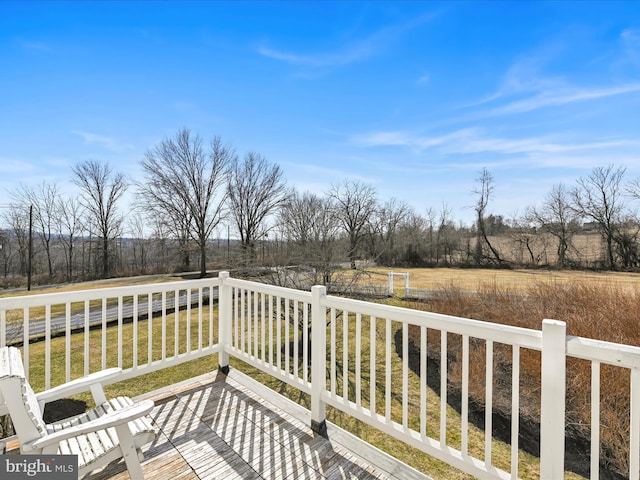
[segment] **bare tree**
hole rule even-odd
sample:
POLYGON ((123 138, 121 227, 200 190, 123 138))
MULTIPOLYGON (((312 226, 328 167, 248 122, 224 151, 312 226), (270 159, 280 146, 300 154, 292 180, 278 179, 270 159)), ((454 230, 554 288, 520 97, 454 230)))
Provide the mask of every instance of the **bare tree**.
POLYGON ((527 219, 535 224, 538 228, 538 232, 546 232, 555 238, 558 242, 556 251, 557 255, 556 263, 558 267, 563 268, 567 266, 567 254, 569 250, 574 248, 571 240, 578 230, 577 217, 576 212, 572 205, 569 197, 569 193, 563 184, 557 184, 552 187, 540 208, 533 207, 529 207, 525 215, 527 219))
POLYGON ((143 217, 139 212, 130 217, 127 223, 132 236, 132 265, 134 272, 143 274, 147 273, 148 261, 148 242, 145 236, 145 222, 143 217))
POLYGON ((71 197, 66 199, 61 197, 58 199, 57 212, 57 220, 59 224, 60 240, 63 246, 66 262, 66 276, 69 281, 73 278, 74 256, 77 237, 80 233, 82 229, 81 216, 81 205, 76 199, 71 197))
POLYGON ((263 238, 268 231, 266 220, 272 214, 285 202, 289 194, 281 168, 276 164, 269 163, 266 158, 256 152, 249 152, 242 161, 236 158, 230 169, 228 188, 228 198, 231 216, 238 230, 246 260, 248 255, 251 259, 255 259, 255 243, 257 239, 263 238))
POLYGON ((622 167, 616 167, 612 164, 605 167, 595 167, 587 178, 581 177, 578 181, 578 186, 572 192, 572 196, 576 213, 595 223, 600 231, 606 246, 605 255, 605 267, 611 269, 615 269, 617 265, 614 245, 617 231, 622 220, 624 207, 623 199, 622 182, 626 169, 622 167))
POLYGON ((395 248, 398 229, 411 212, 409 205, 399 199, 392 197, 376 210, 372 216, 370 223, 371 233, 371 243, 370 252, 372 256, 380 261, 384 264, 390 265, 396 263, 397 256, 397 252, 395 248))
POLYGON ((172 138, 167 138, 154 147, 148 150, 141 164, 145 177, 138 185, 138 196, 150 210, 168 219, 167 226, 184 241, 185 230, 197 242, 200 255, 200 277, 206 276, 206 247, 211 233, 223 218, 223 211, 226 195, 225 185, 227 168, 235 157, 232 149, 224 145, 219 137, 214 137, 210 145, 210 150, 206 153, 199 135, 192 135, 188 129, 182 129, 172 138))
POLYGON ((332 275, 337 267, 337 241, 340 225, 335 213, 335 209, 328 198, 323 198, 308 192, 301 194, 296 192, 290 196, 281 208, 278 222, 286 237, 295 247, 295 254, 300 262, 313 267, 315 275, 310 281, 311 285, 321 283, 326 285, 332 282, 332 275))
POLYGON ((72 180, 81 190, 80 201, 88 213, 88 223, 97 234, 100 242, 99 249, 101 260, 102 274, 105 278, 109 276, 112 256, 110 249, 112 241, 120 235, 123 217, 117 210, 117 204, 129 186, 123 173, 114 173, 108 164, 92 160, 88 160, 78 164, 73 167, 74 176, 72 180))
POLYGON ((21 275, 26 275, 28 266, 29 242, 29 206, 21 204, 19 205, 10 205, 10 209, 3 213, 3 217, 12 230, 18 247, 19 269, 21 275))
POLYGON ((503 262, 498 251, 493 246, 490 242, 486 230, 485 215, 487 207, 494 191, 493 178, 486 167, 481 170, 480 175, 476 180, 477 186, 472 192, 477 195, 477 200, 475 208, 476 214, 476 222, 477 232, 475 250, 475 258, 476 264, 480 264, 485 257, 484 252, 484 246, 486 245, 492 253, 493 259, 499 263, 503 262))
POLYGON ((447 204, 443 202, 438 219, 438 227, 436 235, 436 264, 440 264, 440 254, 442 251, 444 263, 448 263, 447 256, 451 261, 452 251, 456 243, 456 239, 454 234, 456 229, 451 217, 452 213, 451 209, 447 204))
POLYGON ((45 251, 47 259, 48 273, 51 278, 54 272, 52 258, 51 243, 53 235, 60 232, 55 231, 57 224, 56 219, 58 202, 60 195, 56 185, 43 182, 37 189, 24 185, 20 185, 17 190, 13 191, 11 194, 15 201, 33 207, 33 222, 37 227, 39 232, 39 236, 45 251))
POLYGON ((336 212, 349 241, 349 249, 348 253, 352 269, 356 269, 356 261, 358 248, 364 237, 367 225, 378 207, 376 193, 373 187, 358 181, 352 181, 346 180, 341 184, 333 184, 328 194, 329 198, 333 199, 337 208, 336 212))

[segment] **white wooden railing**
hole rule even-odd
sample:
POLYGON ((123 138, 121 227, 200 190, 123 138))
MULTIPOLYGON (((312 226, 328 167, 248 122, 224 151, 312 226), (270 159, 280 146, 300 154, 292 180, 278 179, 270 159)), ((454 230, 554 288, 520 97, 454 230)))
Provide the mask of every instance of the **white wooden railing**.
POLYGON ((511 421, 511 452, 509 466, 495 467, 493 447, 494 355, 498 346, 509 351, 511 366, 511 419, 519 419, 521 353, 527 351, 541 352, 540 478, 547 479, 563 478, 567 356, 591 361, 591 478, 598 479, 600 458, 600 364, 608 364, 630 370, 630 407, 629 478, 640 478, 640 348, 566 336, 564 322, 544 319, 539 331, 365 302, 327 295, 324 287, 318 286, 307 292, 231 278, 223 271, 218 278, 212 279, 7 298, 0 299, 0 346, 30 338, 44 342, 44 354, 37 358, 28 340, 23 345, 26 370, 44 368, 43 388, 52 388, 53 369, 64 369, 64 381, 112 366, 124 367, 124 380, 217 352, 220 368, 227 369, 232 355, 310 395, 312 426, 322 433, 327 405, 338 409, 402 441, 479 478, 519 478, 519 421, 511 421), (461 412, 459 424, 447 410, 448 368, 439 368, 439 399, 427 389, 428 351, 435 347, 440 366, 446 365, 452 337, 458 340, 462 364, 461 381, 461 412), (472 443, 469 414, 470 344, 484 347, 484 444, 480 456, 472 443), (419 353, 419 368, 413 373, 409 363, 410 341, 419 353), (63 361, 51 344, 57 335, 64 338, 63 361), (72 351, 83 351, 82 366, 72 362, 72 351), (450 438, 453 427, 459 428, 459 438, 450 438), (400 408, 393 407, 399 397, 400 408), (400 344, 401 360, 396 353, 400 344))

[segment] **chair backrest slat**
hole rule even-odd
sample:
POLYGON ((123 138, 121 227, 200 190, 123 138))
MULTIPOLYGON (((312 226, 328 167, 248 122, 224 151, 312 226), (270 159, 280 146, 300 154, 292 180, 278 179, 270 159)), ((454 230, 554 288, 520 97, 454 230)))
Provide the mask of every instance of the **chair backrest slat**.
POLYGON ((5 347, 0 350, 0 402, 4 404, 9 412, 16 432, 22 443, 36 439, 46 434, 46 426, 35 394, 27 381, 20 352, 16 347, 5 347))

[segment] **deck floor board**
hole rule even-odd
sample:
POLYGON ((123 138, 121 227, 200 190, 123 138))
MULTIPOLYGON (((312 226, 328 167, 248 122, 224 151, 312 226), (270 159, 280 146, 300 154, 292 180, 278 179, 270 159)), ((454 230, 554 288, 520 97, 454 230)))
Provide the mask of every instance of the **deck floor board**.
MULTIPOLYGON (((270 402, 231 376, 211 374, 209 381, 198 380, 192 383, 156 392, 150 397, 157 402, 152 414, 160 433, 156 441, 145 447, 143 469, 146 480, 182 480, 235 479, 249 480, 346 479, 383 480, 392 478, 356 456, 343 446, 316 434, 304 422, 270 402)), ((130 479, 122 461, 89 475, 89 480, 124 480, 130 479)))

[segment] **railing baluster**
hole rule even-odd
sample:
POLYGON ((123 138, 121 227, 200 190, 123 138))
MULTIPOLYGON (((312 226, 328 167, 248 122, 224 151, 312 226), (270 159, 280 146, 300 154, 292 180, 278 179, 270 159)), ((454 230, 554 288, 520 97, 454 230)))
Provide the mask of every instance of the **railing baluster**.
POLYGON ((511 476, 514 480, 518 478, 518 470, 519 464, 518 460, 519 448, 519 415, 520 381, 520 347, 517 345, 512 345, 512 400, 511 423, 511 476))
POLYGON ((590 457, 590 476, 591 480, 598 480, 599 476, 600 444, 600 362, 592 361, 591 364, 591 434, 590 457))
POLYGON ((307 383, 309 379, 308 375, 309 367, 309 313, 310 304, 305 302, 303 305, 303 330, 302 334, 303 338, 303 381, 307 383))
MULTIPOLYGON (((71 379, 71 303, 67 302, 65 306, 64 327, 64 381, 67 382, 71 379)), ((103 342, 102 351, 103 358, 105 354, 104 352, 105 348, 103 342)), ((106 367, 102 367, 103 371, 106 367)))
POLYGON ((468 443, 469 421, 469 411, 468 407, 469 401, 469 335, 462 335, 462 390, 461 399, 462 403, 461 408, 461 451, 464 456, 468 455, 468 443))
POLYGON ((362 348, 361 331, 361 323, 362 317, 361 313, 356 313, 356 324, 355 355, 356 355, 355 362, 355 401, 358 408, 362 408, 361 395, 361 352, 362 348))
POLYGON ((24 368, 27 378, 29 377, 30 349, 30 310, 27 306, 23 310, 23 352, 24 360, 23 364, 24 368))
POLYGON ((284 315, 284 319, 285 355, 285 370, 287 374, 290 374, 290 320, 290 303, 289 299, 285 298, 284 300, 285 304, 284 315))
MULTIPOLYGON (((163 291, 161 295, 161 317, 162 321, 161 326, 161 360, 164 361, 166 360, 166 354, 167 332, 167 328, 166 330, 167 322, 167 314, 166 302, 167 298, 166 295, 166 291, 163 291)), ((190 318, 188 313, 187 316, 187 327, 189 324, 190 318)))
POLYGON ((252 331, 253 331, 252 326, 253 315, 252 308, 252 292, 249 290, 245 290, 246 302, 244 306, 246 310, 246 350, 244 350, 250 357, 252 353, 253 338, 252 331))
POLYGON ((254 335, 254 356, 257 360, 259 357, 259 345, 260 347, 259 338, 259 332, 260 334, 259 325, 259 317, 258 298, 260 294, 258 292, 254 292, 253 296, 254 304, 253 313, 254 327, 253 331, 254 335))
MULTIPOLYGON (((202 350, 203 344, 203 318, 204 320, 203 311, 203 289, 200 287, 197 288, 198 302, 198 351, 202 350)), ((189 298, 188 300, 190 304, 191 303, 189 298)))
MULTIPOLYGON (((186 292, 186 331, 185 348, 187 353, 191 353, 191 333, 192 311, 192 306, 191 308, 192 300, 192 289, 188 288, 186 292)), ((165 315, 163 318, 163 324, 166 325, 165 315)), ((163 307, 163 313, 167 310, 163 307)), ((166 340, 163 340, 163 346, 166 342, 166 340)))
POLYGON ((636 368, 632 368, 630 374, 631 381, 630 402, 630 445, 629 468, 629 476, 630 480, 638 480, 640 477, 640 392, 640 369, 636 368))
POLYGON ((330 322, 331 328, 330 327, 331 339, 331 362, 330 366, 331 370, 330 376, 331 382, 331 392, 333 395, 337 394, 336 361, 336 312, 335 308, 331 308, 330 322))
POLYGON ((349 330, 348 321, 349 311, 343 310, 343 368, 343 398, 346 404, 349 399, 349 366, 348 353, 349 355, 348 338, 349 330))
POLYGON ((152 323, 153 317, 152 313, 153 301, 153 297, 150 292, 147 296, 147 327, 148 331, 147 360, 147 364, 152 364, 153 354, 153 327, 152 323))
MULTIPOLYGON (((210 347, 214 345, 214 287, 210 285, 209 290, 209 341, 207 346, 210 347)), ((218 298, 220 295, 218 292, 218 298)), ((219 293, 219 288, 218 291, 219 293)))
POLYGON ((403 321, 402 328, 402 425, 404 430, 408 431, 408 399, 409 395, 408 388, 408 377, 409 373, 408 362, 409 358, 408 339, 408 324, 403 321))
MULTIPOLYGON (((180 291, 176 289, 174 292, 174 297, 176 306, 174 310, 174 356, 178 357, 179 353, 180 343, 180 311, 179 307, 180 297, 180 291)), ((185 297, 187 292, 185 290, 185 297)))
POLYGON ((447 331, 441 330, 440 373, 440 443, 441 448, 446 445, 447 405, 447 345, 448 335, 447 331))
POLYGON ((90 304, 87 300, 84 304, 84 368, 84 375, 89 375, 89 369, 90 333, 90 304))
MULTIPOLYGON (((102 299, 101 324, 102 328, 101 332, 102 350, 102 369, 107 368, 107 300, 105 296, 102 299)), ((85 303, 89 303, 88 299, 85 303)), ((87 308, 85 305, 85 310, 87 308)))
MULTIPOLYGON (((45 307, 45 389, 49 389, 51 386, 51 305, 47 304, 45 307)), ((87 355, 85 355, 85 359, 89 359, 87 355)))
POLYGON ((269 323, 268 327, 269 329, 269 365, 273 365, 273 359, 274 361, 273 352, 274 348, 273 337, 273 303, 274 299, 273 295, 268 295, 269 305, 268 319, 269 323))
POLYGON ((233 295, 234 309, 233 320, 232 318, 234 329, 234 341, 233 346, 236 348, 240 348, 239 337, 239 323, 240 319, 239 314, 239 297, 240 293, 238 288, 233 287, 232 289, 233 295))
POLYGON ((391 380, 391 364, 393 343, 391 319, 387 318, 385 328, 385 401, 385 419, 388 424, 391 420, 391 391, 392 387, 391 380))
POLYGON ((294 358, 294 367, 293 371, 294 373, 294 377, 299 377, 299 348, 298 344, 299 338, 299 322, 299 305, 297 301, 294 301, 293 305, 294 311, 294 319, 293 323, 294 335, 294 345, 293 343, 294 350, 293 354, 294 358))
POLYGON ((492 411, 493 389, 493 341, 487 340, 486 343, 486 373, 485 378, 486 382, 485 387, 485 467, 487 468, 491 466, 492 462, 492 411))
POLYGON ((239 293, 240 295, 240 340, 241 338, 240 348, 242 352, 246 352, 245 348, 246 334, 245 320, 246 314, 246 309, 245 304, 246 298, 246 289, 241 289, 239 293))
POLYGON ((276 314, 276 346, 277 368, 278 370, 282 370, 282 337, 281 333, 282 315, 281 317, 282 312, 281 297, 277 296, 276 299, 277 303, 276 314))
POLYGON ((427 434, 427 377, 428 373, 427 368, 427 326, 421 326, 420 329, 420 433, 424 440, 427 434))
POLYGON ((117 320, 118 329, 117 332, 118 356, 118 367, 123 369, 123 297, 118 295, 117 320))
POLYGON ((376 376, 377 356, 376 351, 377 337, 376 328, 377 318, 372 316, 370 318, 370 408, 370 412, 374 418, 377 412, 376 403, 376 382, 377 384, 376 376))
POLYGON ((138 364, 138 336, 139 334, 138 329, 139 313, 138 311, 139 297, 137 293, 133 297, 133 322, 132 329, 133 327, 132 343, 132 368, 137 370, 138 364))
POLYGON ((261 309, 260 307, 261 329, 261 358, 264 363, 266 360, 266 353, 265 349, 266 345, 266 341, 265 322, 266 324, 265 300, 266 294, 262 293, 260 296, 260 301, 261 309))

